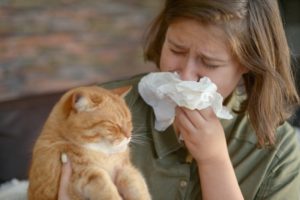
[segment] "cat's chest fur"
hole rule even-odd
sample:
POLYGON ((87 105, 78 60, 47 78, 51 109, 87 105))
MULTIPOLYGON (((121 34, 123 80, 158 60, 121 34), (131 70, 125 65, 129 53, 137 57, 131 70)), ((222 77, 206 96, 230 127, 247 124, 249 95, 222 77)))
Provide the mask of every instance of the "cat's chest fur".
POLYGON ((120 143, 115 145, 111 144, 104 140, 105 141, 94 142, 96 143, 88 143, 84 145, 82 145, 84 149, 95 151, 102 154, 107 155, 114 155, 117 153, 121 153, 127 150, 129 142, 130 142, 130 138, 126 138, 128 139, 123 139, 120 143))
POLYGON ((112 179, 114 179, 123 166, 128 164, 129 162, 129 149, 124 150, 120 152, 114 153, 108 153, 100 151, 85 146, 77 147, 79 146, 70 145, 73 147, 67 151, 70 158, 72 162, 72 167, 74 168, 74 172, 79 172, 83 170, 83 171, 88 169, 86 168, 92 168, 101 169, 107 172, 112 179))

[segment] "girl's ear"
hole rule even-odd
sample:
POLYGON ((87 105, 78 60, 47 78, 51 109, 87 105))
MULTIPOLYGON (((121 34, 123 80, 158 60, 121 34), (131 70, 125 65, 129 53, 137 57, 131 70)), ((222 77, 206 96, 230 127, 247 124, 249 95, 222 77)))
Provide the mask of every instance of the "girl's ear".
POLYGON ((242 74, 245 74, 249 72, 251 70, 243 66, 239 66, 241 67, 242 74))
POLYGON ((131 91, 132 87, 131 84, 130 86, 126 86, 117 88, 111 90, 109 90, 115 94, 119 95, 120 97, 125 98, 126 95, 131 91))

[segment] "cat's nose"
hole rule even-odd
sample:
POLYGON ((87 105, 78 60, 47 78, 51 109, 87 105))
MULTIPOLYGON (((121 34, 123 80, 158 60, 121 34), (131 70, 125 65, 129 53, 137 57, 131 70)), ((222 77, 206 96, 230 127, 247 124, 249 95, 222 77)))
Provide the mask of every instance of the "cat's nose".
POLYGON ((130 128, 125 128, 121 127, 121 130, 123 134, 126 138, 129 138, 131 135, 131 130, 128 129, 130 128))
POLYGON ((131 132, 129 131, 125 131, 125 134, 126 138, 130 138, 131 134, 131 132))

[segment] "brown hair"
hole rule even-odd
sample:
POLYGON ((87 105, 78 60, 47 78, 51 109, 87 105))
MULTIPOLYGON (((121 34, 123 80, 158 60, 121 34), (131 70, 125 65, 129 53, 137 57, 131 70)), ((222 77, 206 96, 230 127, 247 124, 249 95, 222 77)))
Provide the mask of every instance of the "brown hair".
POLYGON ((293 110, 295 104, 299 103, 299 97, 297 94, 291 69, 290 54, 281 19, 277 1, 275 0, 172 0, 166 0, 164 8, 154 21, 147 34, 145 48, 145 59, 153 62, 159 67, 160 56, 162 47, 168 27, 173 21, 179 18, 186 18, 193 19, 205 24, 213 24, 222 28, 228 37, 229 44, 231 45, 232 53, 242 65, 249 69, 249 72, 243 76, 247 95, 247 99, 243 103, 239 112, 243 112, 248 111, 249 118, 257 136, 259 146, 275 145, 275 129, 289 117, 293 110))

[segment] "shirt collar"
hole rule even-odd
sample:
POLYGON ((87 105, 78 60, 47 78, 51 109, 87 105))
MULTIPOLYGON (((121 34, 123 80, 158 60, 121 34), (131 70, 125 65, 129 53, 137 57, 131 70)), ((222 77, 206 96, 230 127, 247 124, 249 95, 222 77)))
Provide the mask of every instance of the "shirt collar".
POLYGON ((248 112, 238 113, 234 112, 234 110, 239 110, 242 102, 246 99, 246 94, 238 88, 234 91, 229 100, 226 106, 230 111, 233 116, 233 119, 229 120, 222 119, 220 120, 224 130, 226 137, 227 141, 232 140, 230 139, 234 138, 245 141, 255 144, 257 143, 257 139, 255 133, 255 132, 249 120, 248 112))

